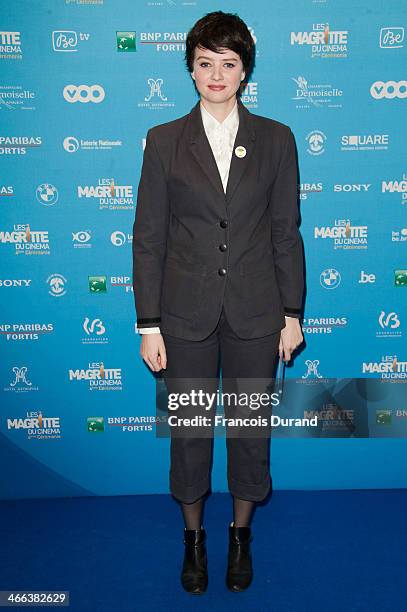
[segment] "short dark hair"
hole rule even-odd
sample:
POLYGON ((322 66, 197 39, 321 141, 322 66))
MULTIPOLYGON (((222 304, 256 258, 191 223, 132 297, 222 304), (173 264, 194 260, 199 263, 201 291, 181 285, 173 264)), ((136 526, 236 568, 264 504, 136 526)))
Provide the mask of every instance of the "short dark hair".
POLYGON ((219 52, 223 48, 229 48, 240 56, 246 74, 245 79, 247 78, 252 68, 255 52, 254 54, 255 47, 253 38, 246 24, 237 14, 227 13, 220 11, 216 11, 207 14, 198 20, 189 32, 186 39, 185 61, 189 72, 193 72, 194 51, 197 46, 206 48, 214 52, 219 52))

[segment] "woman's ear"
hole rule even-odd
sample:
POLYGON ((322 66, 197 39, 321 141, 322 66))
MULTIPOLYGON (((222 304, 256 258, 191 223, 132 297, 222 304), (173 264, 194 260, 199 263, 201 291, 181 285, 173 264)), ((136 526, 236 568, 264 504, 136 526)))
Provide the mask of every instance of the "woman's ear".
POLYGON ((246 75, 245 71, 242 71, 242 76, 241 81, 243 81, 244 80, 246 75))
POLYGON ((192 70, 191 75, 192 79, 195 80, 194 70, 193 72, 192 70))

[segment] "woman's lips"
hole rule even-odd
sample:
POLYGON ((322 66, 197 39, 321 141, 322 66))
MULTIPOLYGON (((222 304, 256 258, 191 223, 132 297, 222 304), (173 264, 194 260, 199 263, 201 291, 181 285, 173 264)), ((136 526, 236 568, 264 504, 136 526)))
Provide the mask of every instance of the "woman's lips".
POLYGON ((209 89, 216 91, 220 91, 224 89, 226 87, 222 85, 208 85, 209 89))

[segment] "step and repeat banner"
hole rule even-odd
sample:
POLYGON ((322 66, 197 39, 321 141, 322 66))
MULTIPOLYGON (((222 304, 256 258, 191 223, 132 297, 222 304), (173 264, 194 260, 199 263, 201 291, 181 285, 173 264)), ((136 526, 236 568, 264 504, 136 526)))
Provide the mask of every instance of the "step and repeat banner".
MULTIPOLYGON (((17 0, 0 6, 0 245, 1 349, 0 372, 0 498, 168 492, 169 436, 156 436, 156 392, 162 395, 162 380, 149 371, 141 357, 132 289, 132 229, 146 132, 150 127, 186 115, 199 99, 184 64, 185 35, 199 17, 213 10, 238 13, 248 25, 256 44, 256 67, 242 90, 242 101, 250 111, 290 125, 298 148, 301 227, 306 257, 307 294, 303 325, 305 347, 286 371, 286 381, 292 382, 296 417, 318 414, 323 425, 316 434, 284 433, 272 441, 272 475, 275 488, 406 487, 407 481, 405 461, 407 412, 406 373, 407 347, 407 194, 406 133, 407 85, 405 32, 407 12, 406 2, 258 0, 253 1, 109 0, 17 0)), ((216 439, 212 490, 227 491, 224 439, 216 439)))

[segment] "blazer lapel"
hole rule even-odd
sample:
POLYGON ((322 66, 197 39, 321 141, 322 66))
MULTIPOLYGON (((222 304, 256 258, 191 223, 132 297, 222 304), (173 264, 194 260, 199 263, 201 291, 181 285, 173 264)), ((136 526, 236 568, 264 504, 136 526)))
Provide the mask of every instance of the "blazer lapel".
POLYGON ((248 110, 238 97, 239 126, 233 148, 226 193, 224 191, 222 182, 211 147, 206 135, 202 119, 199 100, 189 114, 190 144, 191 150, 194 157, 218 193, 229 202, 232 198, 235 191, 247 167, 253 151, 255 138, 255 132, 250 112, 248 110), (244 157, 239 157, 234 153, 237 146, 244 147, 245 151, 244 157))
POLYGON ((239 125, 233 148, 228 180, 226 191, 226 197, 228 204, 233 196, 235 191, 247 168, 253 153, 256 137, 251 114, 238 97, 239 125), (240 147, 240 154, 244 154, 243 158, 236 155, 236 147, 240 147))
POLYGON ((211 147, 206 135, 202 119, 200 107, 200 100, 191 111, 189 116, 190 136, 190 147, 193 155, 203 171, 206 175, 215 189, 224 197, 225 195, 222 182, 211 147))

